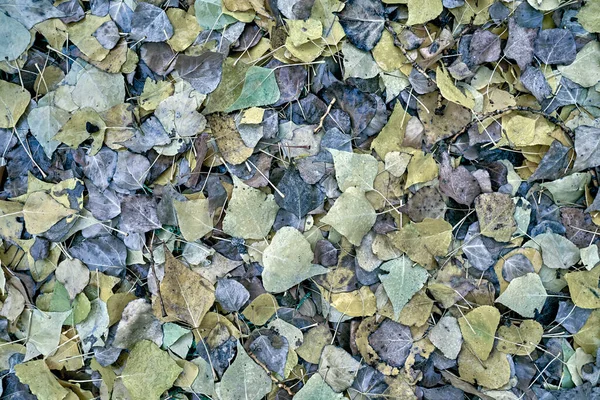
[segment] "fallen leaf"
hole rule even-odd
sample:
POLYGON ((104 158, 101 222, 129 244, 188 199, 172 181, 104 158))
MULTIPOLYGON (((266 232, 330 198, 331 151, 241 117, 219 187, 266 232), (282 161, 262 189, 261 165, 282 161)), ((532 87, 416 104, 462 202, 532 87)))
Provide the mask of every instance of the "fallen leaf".
POLYGON ((528 273, 511 280, 505 291, 498 297, 496 301, 508 307, 522 316, 532 318, 536 316, 536 311, 540 313, 546 300, 547 294, 539 275, 535 273, 528 273))
POLYGON ((492 350, 496 331, 500 320, 500 312, 495 308, 487 305, 478 307, 468 313, 464 316, 458 319, 464 342, 467 347, 463 347, 461 354, 472 354, 482 361, 487 360, 492 350))
POLYGON ((290 227, 282 227, 275 235, 270 244, 263 253, 263 261, 264 269, 262 274, 264 287, 268 292, 275 293, 283 292, 305 280, 313 276, 327 273, 327 269, 312 263, 314 256, 309 243, 299 231, 290 227))
POLYGON ((167 315, 181 321, 186 323, 193 328, 199 327, 204 316, 212 306, 215 299, 213 286, 197 273, 192 271, 171 255, 170 252, 166 251, 165 275, 160 285, 162 297, 162 304, 167 315))
POLYGON ((161 394, 171 387, 183 369, 165 352, 161 350, 157 345, 149 341, 139 341, 132 349, 129 355, 121 376, 122 383, 127 389, 131 398, 135 400, 153 398, 159 398, 161 394))

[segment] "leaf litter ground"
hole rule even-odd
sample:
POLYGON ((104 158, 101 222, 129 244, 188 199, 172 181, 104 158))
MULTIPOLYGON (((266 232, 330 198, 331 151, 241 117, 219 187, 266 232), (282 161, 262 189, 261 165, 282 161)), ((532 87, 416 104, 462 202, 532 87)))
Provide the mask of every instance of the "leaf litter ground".
POLYGON ((600 145, 600 7, 597 0, 346 0, 0 0, 0 399, 307 399, 600 399, 600 254, 598 250, 600 145))

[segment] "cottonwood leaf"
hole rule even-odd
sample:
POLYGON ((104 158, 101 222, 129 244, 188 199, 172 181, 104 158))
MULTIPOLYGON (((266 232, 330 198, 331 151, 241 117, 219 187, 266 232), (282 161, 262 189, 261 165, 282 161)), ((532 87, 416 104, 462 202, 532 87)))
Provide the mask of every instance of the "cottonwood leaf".
POLYGON ((538 180, 553 180, 558 179, 565 175, 568 169, 570 159, 568 155, 570 150, 570 148, 564 145, 557 140, 554 140, 533 174, 529 177, 528 181, 531 182, 538 180))
POLYGON ((165 42, 173 36, 174 30, 172 25, 168 18, 166 13, 160 8, 148 3, 139 3, 135 9, 134 13, 131 20, 131 39, 135 41, 156 42, 165 42))
POLYGON ((268 331, 266 334, 262 334, 251 343, 249 349, 258 359, 262 363, 271 371, 282 377, 285 375, 285 369, 289 348, 288 340, 272 331, 268 331))
POLYGON ((578 126, 575 130, 575 151, 577 155, 573 168, 574 171, 579 171, 600 165, 600 129, 596 127, 583 125, 584 126, 578 126))
POLYGON ((500 43, 500 38, 495 34, 486 30, 477 30, 472 37, 469 46, 469 55, 473 63, 477 65, 489 62, 496 62, 500 57, 501 50, 500 43))
POLYGON ((378 74, 380 70, 378 66, 370 52, 360 50, 348 42, 344 42, 342 46, 342 51, 344 55, 344 79, 348 79, 350 77, 364 79, 369 79, 374 77, 378 74))
POLYGON ((440 172, 440 190, 446 195, 450 197, 460 204, 470 205, 481 192, 480 186, 474 176, 463 166, 459 166, 456 168, 452 168, 449 157, 445 152, 439 172, 440 172))
POLYGON ((542 63, 550 65, 551 64, 557 64, 566 65, 570 64, 575 60, 577 53, 575 40, 573 34, 568 29, 546 29, 541 31, 536 39, 534 51, 536 57, 538 57, 542 63))
POLYGON ((149 341, 144 340, 137 343, 131 350, 120 378, 127 389, 132 400, 137 400, 158 399, 167 389, 171 388, 177 378, 183 370, 169 355, 167 352, 163 351, 155 344, 149 341))
POLYGON ((480 231, 482 235, 489 237, 501 242, 507 242, 511 239, 512 235, 516 230, 516 223, 514 217, 515 205, 510 196, 502 193, 484 193, 475 198, 475 208, 479 222, 480 231))
POLYGON ((245 351, 242 345, 238 341, 237 346, 237 354, 235 359, 225 372, 220 382, 217 386, 217 392, 222 400, 260 400, 271 391, 271 380, 265 371, 250 358, 245 351))
POLYGON ((62 283, 67 291, 71 300, 73 300, 77 294, 82 292, 89 282, 89 269, 79 260, 74 258, 72 259, 66 259, 59 263, 55 272, 55 276, 57 281, 62 283))
POLYGON ((493 347, 495 334, 497 328, 500 320, 500 312, 495 308, 491 306, 481 306, 476 308, 458 320, 465 344, 469 347, 470 351, 463 348, 461 354, 467 352, 472 352, 482 361, 487 360, 493 347))
POLYGON ((320 39, 323 33, 323 27, 320 21, 315 19, 310 18, 306 20, 302 19, 291 19, 287 21, 289 32, 289 39, 294 46, 299 46, 320 39))
POLYGON ((439 320, 437 324, 433 327, 429 333, 428 338, 444 355, 446 357, 453 360, 456 359, 461 349, 463 340, 459 325, 456 318, 446 315, 439 320))
POLYGON ((332 335, 327 326, 322 324, 308 330, 304 335, 304 342, 296 351, 300 357, 309 362, 314 364, 318 364, 322 350, 325 346, 331 343, 332 335))
POLYGON ((27 29, 31 29, 34 25, 51 18, 57 18, 66 17, 65 13, 54 6, 52 0, 0 0, 0 10, 3 10, 7 15, 23 24, 27 29))
POLYGON ((360 362, 354 359, 351 355, 341 348, 332 345, 328 345, 322 350, 318 371, 320 375, 331 388, 336 392, 342 392, 352 385, 355 378, 356 373, 360 367, 360 362))
POLYGON ((74 112, 66 123, 62 126, 53 139, 63 143, 73 148, 77 148, 83 142, 90 138, 98 139, 96 138, 104 138, 106 125, 97 112, 90 108, 82 108, 74 112))
POLYGON ((263 254, 263 261, 264 269, 262 274, 264 287, 268 292, 277 293, 283 292, 311 277, 317 275, 327 273, 327 269, 318 265, 312 264, 314 256, 309 243, 303 235, 297 229, 290 227, 284 227, 277 231, 270 244, 265 250, 263 254))
POLYGON ((251 107, 256 107, 269 105, 278 101, 280 93, 275 76, 274 70, 256 66, 252 66, 247 70, 242 91, 237 99, 225 110, 228 112, 251 107))
MULTIPOLYGON (((113 346, 119 348, 128 349, 134 346, 138 342, 142 340, 148 340, 153 342, 159 346, 163 341, 163 330, 160 322, 154 315, 152 311, 152 305, 144 299, 136 299, 128 302, 122 310, 114 337, 113 346)), ((116 298, 117 294, 110 297, 108 303, 110 306, 112 300, 116 298)))
POLYGON ((429 268, 433 267, 435 263, 435 257, 445 256, 448 252, 452 237, 452 226, 446 221, 439 219, 431 219, 427 218, 419 223, 411 223, 405 226, 399 231, 388 234, 394 245, 399 249, 405 252, 412 261, 429 268))
POLYGON ((423 24, 436 18, 442 13, 443 9, 442 0, 433 0, 425 2, 422 2, 418 0, 407 0, 408 12, 408 19, 406 24, 410 26, 423 24))
POLYGON ((321 219, 321 223, 330 225, 337 231, 346 237, 354 246, 359 246, 363 238, 368 232, 376 221, 376 215, 372 205, 366 198, 362 190, 355 187, 349 187, 335 202, 333 206, 325 217, 321 219))
POLYGON ((385 11, 382 3, 378 0, 374 1, 368 0, 349 0, 345 5, 343 10, 333 14, 337 15, 346 35, 351 43, 359 49, 366 51, 371 51, 380 40, 384 28, 385 18, 385 11))
POLYGON ((413 344, 413 339, 409 327, 386 318, 379 326, 376 331, 370 334, 368 338, 369 343, 381 359, 389 365, 396 367, 403 367, 405 362, 409 355, 413 344))
POLYGON ((131 196, 123 196, 121 203, 121 219, 120 226, 124 231, 129 232, 145 233, 162 227, 158 219, 156 201, 154 197, 143 195, 133 195, 131 196))
POLYGON ((588 43, 578 52, 574 62, 568 65, 563 65, 557 67, 562 76, 586 88, 593 86, 600 81, 600 43, 594 40, 588 43))
POLYGON ((341 400, 345 399, 342 393, 336 393, 323 379, 321 375, 317 374, 313 374, 299 391, 298 391, 294 397, 298 400, 341 400))
POLYGON ((193 328, 199 327, 205 315, 212 306, 215 300, 214 287, 199 274, 191 270, 175 258, 169 251, 165 251, 165 270, 164 277, 160 285, 162 304, 167 315, 178 320, 186 323, 193 328))
POLYGON ((69 113, 66 111, 54 106, 41 106, 33 109, 27 114, 27 121, 32 134, 42 146, 46 155, 51 158, 55 150, 60 145, 60 141, 54 139, 54 137, 60 129, 69 119, 69 113))
POLYGON ((376 159, 369 154, 359 154, 331 149, 327 150, 332 154, 334 163, 336 177, 339 189, 343 192, 350 187, 354 186, 365 192, 373 189, 373 184, 378 172, 378 163, 376 159))
POLYGON ((535 273, 534 267, 530 260, 523 254, 516 254, 512 256, 505 259, 502 268, 502 275, 503 279, 509 282, 519 277, 521 277, 529 273, 535 273))
POLYGON ((116 46, 120 39, 119 31, 118 27, 114 21, 107 21, 102 24, 93 34, 93 35, 104 48, 108 49, 112 49, 116 46))
POLYGON ((589 32, 595 33, 600 32, 600 3, 592 1, 588 1, 579 10, 577 14, 577 18, 578 22, 583 26, 583 28, 589 32))
POLYGON ((19 22, 3 13, 0 13, 0 60, 13 61, 20 57, 22 53, 26 51, 31 41, 31 35, 28 29, 19 22))
POLYGON ((390 272, 386 275, 378 275, 381 281, 394 309, 394 318, 397 319, 401 311, 413 296, 417 292, 423 287, 429 276, 426 270, 418 265, 412 265, 412 263, 406 256, 386 262, 379 267, 390 272))
POLYGON ((58 381, 57 377, 53 375, 44 359, 32 361, 15 365, 14 370, 21 383, 28 386, 32 393, 40 399, 63 399, 68 397, 72 392, 64 388, 58 381))
POLYGON ((427 186, 420 189, 411 197, 410 197, 405 205, 399 208, 400 211, 408 215, 411 221, 416 222, 422 222, 425 218, 435 219, 439 219, 443 218, 447 207, 439 191, 436 187, 427 186))
POLYGON ((467 382, 480 385, 488 389, 499 389, 508 383, 511 375, 511 367, 508 359, 505 353, 494 350, 489 357, 484 360, 477 357, 477 355, 467 349, 463 349, 460 354, 458 360, 458 366, 460 377, 467 382))
POLYGON ((581 308, 588 309, 593 309, 600 308, 600 289, 598 285, 600 277, 600 267, 597 266, 588 271, 576 271, 565 274, 565 279, 567 282, 572 300, 575 305, 581 308))
POLYGON ((197 199, 195 200, 189 200, 184 202, 176 200, 173 200, 173 206, 176 212, 181 233, 186 240, 192 242, 201 238, 212 231, 213 227, 213 217, 209 207, 209 199, 197 199))
POLYGON ((262 326, 274 315, 278 308, 278 303, 274 296, 268 293, 263 293, 255 298, 242 312, 242 313, 249 321, 258 326, 262 326))
POLYGON ((285 172, 285 173, 277 185, 278 192, 275 193, 275 201, 281 208, 292 213, 299 218, 303 218, 311 211, 322 205, 325 197, 323 192, 317 185, 310 185, 304 181, 296 168, 291 165, 285 172), (286 197, 281 197, 280 192, 286 197))
POLYGON ((122 74, 112 74, 101 70, 90 64, 77 74, 77 82, 71 93, 73 102, 81 108, 89 107, 98 112, 105 111, 112 107, 123 103, 125 96, 125 82, 122 74))
POLYGON ((546 300, 547 294, 539 275, 535 273, 528 273, 511 280, 507 288, 496 300, 522 316, 528 318, 532 318, 536 316, 536 311, 540 313, 546 300))
POLYGON ((97 298, 90 302, 90 310, 85 319, 76 325, 78 335, 82 338, 82 347, 85 352, 89 351, 96 342, 101 341, 101 338, 107 333, 109 326, 109 318, 107 306, 105 302, 99 298, 97 298))
POLYGON ((464 239, 462 249, 472 266, 481 271, 485 271, 497 261, 497 255, 493 255, 486 245, 486 243, 480 234, 479 229, 479 223, 475 222, 470 226, 464 239))
POLYGON ((536 347, 541 341, 544 330, 541 324, 533 320, 525 320, 518 326, 512 324, 509 326, 500 326, 497 333, 499 338, 497 347, 498 351, 509 354, 525 356, 531 354, 536 348, 536 347))
POLYGON ((569 203, 575 203, 584 193, 586 187, 589 183, 591 179, 591 174, 587 173, 573 173, 562 178, 549 182, 544 182, 539 186, 543 189, 547 189, 552 195, 554 202, 558 204, 569 203))
POLYGON ((77 214, 77 211, 64 206, 47 193, 42 191, 31 193, 27 199, 23 208, 23 212, 25 223, 25 227, 30 234, 41 234, 47 231, 62 219, 77 214))
POLYGON ((533 59, 534 48, 534 44, 538 34, 538 29, 525 28, 516 23, 515 18, 509 18, 509 34, 507 42, 504 48, 504 53, 505 57, 516 61, 520 69, 524 70, 526 66, 530 64, 533 59))
POLYGON ((223 223, 223 231, 231 236, 247 239, 263 239, 268 235, 275 220, 279 208, 276 203, 274 196, 270 194, 268 195, 259 190, 250 187, 234 176, 233 178, 234 186, 231 198, 227 207, 226 213, 223 223))
POLYGON ((25 322, 26 331, 25 331, 27 339, 26 342, 28 348, 33 353, 39 352, 45 356, 50 355, 55 352, 60 341, 61 328, 66 319, 71 315, 71 311, 61 312, 43 312, 39 309, 25 310, 21 316, 21 321, 25 322))
POLYGON ((233 279, 222 279, 218 281, 216 288, 215 295, 216 300, 226 312, 238 312, 244 304, 249 300, 250 294, 246 288, 239 282, 233 279))
POLYGON ((567 269, 576 264, 580 259, 580 253, 578 248, 570 241, 563 236, 557 234, 552 232, 548 232, 536 236, 532 239, 540 246, 544 265, 553 269, 567 269))
POLYGON ((0 128, 14 128, 29 104, 31 97, 30 93, 19 85, 2 80, 0 80, 0 128))
POLYGON ((230 24, 236 22, 236 19, 228 15, 224 14, 221 0, 196 0, 194 4, 195 15, 199 25, 205 30, 219 30, 230 24))
POLYGON ((206 52, 198 56, 189 56, 182 54, 178 56, 174 67, 181 78, 190 83, 193 88, 199 92, 205 94, 213 92, 220 83, 222 74, 222 65, 224 58, 221 53, 213 52, 206 52))
POLYGON ((521 75, 520 80, 524 87, 532 93, 540 103, 552 95, 552 89, 548 83, 545 76, 539 67, 535 67, 530 65, 525 69, 521 75))
POLYGON ((113 219, 121 213, 121 206, 120 201, 116 194, 110 189, 101 190, 89 181, 86 181, 86 188, 88 192, 87 202, 85 204, 86 209, 88 209, 94 217, 100 221, 105 221, 113 219))
POLYGON ((457 87, 454 84, 448 72, 440 67, 438 67, 436 71, 436 82, 443 97, 452 102, 460 105, 469 109, 474 109, 475 105, 475 100, 470 92, 464 93, 457 87))
POLYGON ((191 88, 189 91, 181 92, 167 98, 160 102, 155 111, 155 115, 158 119, 166 131, 171 137, 176 136, 190 137, 198 134, 206 127, 207 119, 197 111, 198 105, 198 101, 196 97, 191 94, 191 88))
POLYGON ((592 313, 592 309, 584 309, 576 306, 570 300, 559 302, 558 310, 554 321, 559 324, 572 334, 579 332, 586 323, 592 313))
POLYGON ((88 239, 71 247, 70 250, 71 255, 81 260, 91 270, 98 270, 114 276, 119 276, 126 266, 127 248, 121 240, 114 236, 108 235, 88 239))

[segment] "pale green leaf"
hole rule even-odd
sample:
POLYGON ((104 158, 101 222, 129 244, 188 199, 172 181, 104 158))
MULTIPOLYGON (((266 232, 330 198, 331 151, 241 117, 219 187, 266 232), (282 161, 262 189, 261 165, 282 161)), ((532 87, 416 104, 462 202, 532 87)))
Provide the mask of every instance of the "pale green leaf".
POLYGON ((256 107, 268 105, 277 102, 280 96, 279 88, 275 77, 274 70, 257 66, 253 66, 248 69, 246 74, 241 94, 235 101, 226 111, 230 112, 241 109, 252 107, 256 107))
POLYGON ((187 241, 194 242, 213 230, 213 219, 209 209, 209 199, 195 199, 182 202, 173 199, 173 205, 176 211, 180 229, 183 236, 187 241))
POLYGON ((369 201, 366 198, 362 190, 355 187, 349 187, 335 202, 333 206, 325 217, 320 222, 330 225, 337 231, 346 237, 354 246, 359 246, 363 238, 369 231, 375 222, 376 218, 376 213, 369 201))
POLYGON ((369 154, 360 154, 332 149, 327 149, 333 156, 336 177, 339 189, 343 192, 350 187, 354 186, 365 192, 373 189, 373 183, 378 172, 378 163, 376 159, 369 154))
POLYGON ((535 273, 530 273, 516 278, 511 281, 506 290, 495 300, 526 318, 531 318, 535 317, 536 311, 541 312, 545 302, 547 294, 539 275, 535 273))
POLYGON ((420 290, 428 279, 429 275, 425 269, 418 265, 414 265, 407 257, 403 257, 383 263, 380 268, 390 272, 386 275, 378 275, 381 281, 394 309, 394 318, 397 319, 402 310, 416 292, 420 290))
POLYGON ((271 389, 271 380, 265 371, 250 358, 245 351, 242 345, 238 341, 236 358, 226 371, 217 387, 217 391, 220 395, 220 400, 261 400, 271 389))
POLYGON ((248 186, 234 176, 234 187, 232 195, 226 210, 226 214, 222 224, 224 232, 234 237, 238 237, 246 239, 263 239, 268 235, 275 220, 279 208, 273 195, 268 195, 257 189, 248 186))
POLYGON ((290 227, 284 227, 277 231, 270 244, 265 250, 263 254, 263 260, 264 270, 262 275, 264 288, 269 292, 274 293, 278 293, 283 292, 311 277, 317 275, 327 273, 327 269, 318 265, 312 264, 314 256, 309 243, 302 234, 297 229, 290 227))

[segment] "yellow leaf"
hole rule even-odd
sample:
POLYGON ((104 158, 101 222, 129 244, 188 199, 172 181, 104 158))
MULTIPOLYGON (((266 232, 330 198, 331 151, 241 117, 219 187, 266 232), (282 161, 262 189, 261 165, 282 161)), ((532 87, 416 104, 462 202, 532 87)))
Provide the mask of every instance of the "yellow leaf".
POLYGON ((439 167, 432 154, 426 154, 419 150, 418 150, 413 153, 413 157, 407 167, 408 171, 407 179, 405 184, 405 188, 408 188, 414 184, 428 182, 438 177, 439 173, 439 167))
POLYGON ((197 273, 192 271, 175 258, 169 251, 165 251, 165 258, 166 256, 164 277, 160 285, 161 294, 164 308, 167 316, 175 318, 180 321, 185 322, 194 328, 199 327, 205 315, 212 306, 215 300, 214 289, 210 283, 197 273))
POLYGON ((278 308, 278 303, 274 296, 268 293, 263 293, 254 299, 241 313, 251 322, 255 325, 260 326, 264 325, 275 313, 278 308))
POLYGON ((29 104, 31 97, 30 93, 19 85, 0 80, 0 128, 14 128, 29 104))
POLYGON ((443 10, 442 0, 407 0, 408 12, 408 19, 406 24, 410 26, 414 25, 423 24, 436 18, 443 10))
POLYGON ((63 218, 71 216, 77 213, 76 211, 65 207, 48 194, 40 191, 30 194, 23 208, 24 219, 26 228, 29 233, 34 235, 43 233, 48 230, 63 218))
POLYGON ((475 100, 472 95, 468 91, 466 94, 456 87, 447 71, 446 71, 439 66, 436 71, 436 82, 439 89, 443 97, 450 101, 458 104, 470 109, 473 109, 475 106, 475 100))

